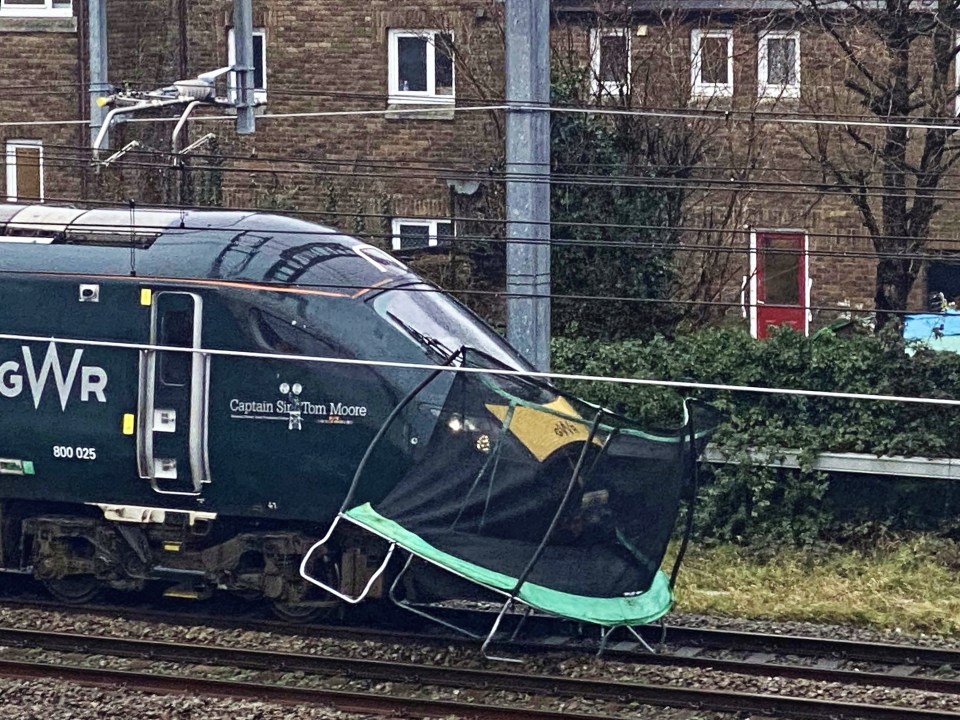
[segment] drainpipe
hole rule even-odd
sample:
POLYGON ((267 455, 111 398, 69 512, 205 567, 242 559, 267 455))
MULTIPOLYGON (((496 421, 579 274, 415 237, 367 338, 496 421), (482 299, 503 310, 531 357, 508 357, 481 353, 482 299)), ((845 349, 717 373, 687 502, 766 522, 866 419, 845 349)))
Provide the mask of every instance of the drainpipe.
MULTIPOLYGON (((89 87, 90 137, 91 145, 95 145, 107 111, 96 103, 98 98, 109 93, 111 89, 107 81, 108 70, 106 0, 88 0, 87 9, 88 33, 89 87)), ((108 139, 104 145, 108 147, 108 139)))

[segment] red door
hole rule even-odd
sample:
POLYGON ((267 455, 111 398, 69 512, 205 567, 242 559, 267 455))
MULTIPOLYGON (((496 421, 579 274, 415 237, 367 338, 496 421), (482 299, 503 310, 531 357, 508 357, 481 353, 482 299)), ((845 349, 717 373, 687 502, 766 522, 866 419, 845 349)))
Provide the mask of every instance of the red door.
POLYGON ((756 233, 756 282, 755 335, 761 339, 768 336, 770 326, 787 325, 806 335, 807 329, 807 265, 805 235, 801 233, 771 233, 756 233))

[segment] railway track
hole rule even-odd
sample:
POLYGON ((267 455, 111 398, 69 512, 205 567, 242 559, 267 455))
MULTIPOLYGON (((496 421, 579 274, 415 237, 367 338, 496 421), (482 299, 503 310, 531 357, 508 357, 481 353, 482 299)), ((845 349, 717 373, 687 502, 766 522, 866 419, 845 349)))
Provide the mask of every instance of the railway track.
MULTIPOLYGON (((661 651, 654 655, 634 639, 610 643, 602 656, 608 660, 645 665, 709 669, 752 676, 774 676, 792 679, 915 690, 960 695, 960 650, 679 626, 667 626, 665 634, 657 625, 639 629, 646 641, 661 651), (666 636, 667 644, 659 646, 660 636, 666 636)), ((318 625, 298 627, 282 621, 251 618, 237 620, 218 615, 191 616, 190 622, 228 629, 237 628, 296 636, 308 635, 338 640, 427 644, 476 648, 477 642, 459 635, 437 632, 434 625, 407 630, 351 625, 318 625)), ((528 637, 498 646, 508 653, 531 656, 546 653, 584 654, 596 651, 596 641, 578 634, 550 617, 536 616, 527 621, 528 637)), ((482 611, 445 611, 444 619, 478 629, 492 622, 490 613, 482 611)), ((167 611, 140 609, 123 613, 129 619, 183 623, 183 615, 167 611)), ((95 611, 116 615, 116 608, 102 607, 95 611)), ((0 629, 0 643, 5 644, 5 631, 0 629)))
MULTIPOLYGON (((55 677, 76 682, 100 684, 126 683, 128 687, 155 692, 188 692, 235 697, 257 697, 278 702, 330 704, 343 711, 382 713, 391 712, 414 716, 514 717, 545 718, 560 717, 556 711, 525 705, 521 708, 505 707, 483 702, 482 695, 495 691, 517 693, 548 701, 552 699, 585 699, 597 704, 592 718, 623 716, 623 708, 638 704, 714 711, 751 712, 798 718, 858 718, 904 720, 910 718, 959 719, 960 713, 950 710, 873 705, 817 698, 778 696, 606 680, 582 679, 511 671, 438 666, 415 663, 282 653, 205 645, 148 641, 40 631, 0 629, 0 645, 73 654, 119 657, 194 667, 220 666, 288 677, 335 677, 375 684, 389 683, 394 690, 385 697, 367 690, 358 693, 263 682, 236 683, 199 678, 195 674, 168 676, 52 664, 0 661, 0 674, 22 677, 55 677), (395 687, 403 685, 482 693, 466 702, 447 700, 443 702, 399 695, 395 687)), ((942 692, 960 693, 957 682, 942 692)))
POLYGON ((172 695, 187 694, 238 699, 250 699, 287 705, 323 705, 333 707, 342 712, 401 717, 468 717, 482 720, 615 720, 599 715, 544 711, 486 705, 464 702, 372 695, 367 692, 351 692, 310 688, 298 688, 267 683, 239 682, 147 673, 0 660, 0 675, 21 679, 56 679, 64 681, 99 686, 119 686, 145 693, 172 695))

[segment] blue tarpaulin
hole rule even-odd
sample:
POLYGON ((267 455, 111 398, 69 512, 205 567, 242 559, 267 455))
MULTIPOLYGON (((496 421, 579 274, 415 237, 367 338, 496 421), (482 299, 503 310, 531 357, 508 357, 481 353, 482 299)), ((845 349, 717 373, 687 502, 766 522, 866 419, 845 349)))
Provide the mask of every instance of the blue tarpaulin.
POLYGON ((928 313, 909 315, 905 316, 903 337, 907 342, 919 342, 933 350, 940 351, 960 352, 960 310, 947 310, 940 313, 928 313))

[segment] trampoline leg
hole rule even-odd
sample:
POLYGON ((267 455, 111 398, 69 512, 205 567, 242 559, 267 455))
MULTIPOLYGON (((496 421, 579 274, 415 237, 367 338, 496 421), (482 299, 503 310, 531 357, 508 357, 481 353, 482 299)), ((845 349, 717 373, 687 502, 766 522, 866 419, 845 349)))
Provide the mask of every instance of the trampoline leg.
POLYGON ((528 607, 519 621, 515 629, 509 638, 511 642, 515 641, 518 635, 526 621, 530 616, 533 612, 533 607, 528 607))
POLYGON ((388 592, 388 597, 395 606, 438 624, 454 631, 465 635, 473 639, 480 639, 482 635, 468 631, 440 618, 434 616, 410 604, 406 601, 397 599, 395 592, 401 577, 405 574, 412 562, 414 555, 409 553, 408 558, 402 569, 397 575, 391 585, 388 592))
POLYGON ((514 601, 514 597, 509 597, 504 604, 484 642, 481 647, 481 651, 486 659, 506 662, 519 663, 523 661, 519 659, 487 654, 487 649, 496 633, 503 618, 507 611, 514 601))
POLYGON ((626 626, 629 632, 633 634, 633 635, 644 648, 652 654, 658 654, 648 643, 636 630, 633 626, 626 626))
POLYGON ((396 543, 391 542, 383 560, 379 566, 369 578, 365 586, 359 596, 350 596, 343 593, 338 589, 312 577, 307 574, 307 567, 314 552, 322 546, 329 540, 341 518, 339 513, 331 525, 325 536, 310 547, 301 561, 299 571, 302 578, 337 598, 351 604, 357 604, 365 598, 377 580, 385 571, 396 548, 396 543))
POLYGON ((600 629, 600 642, 596 657, 601 657, 606 647, 606 645, 610 635, 615 628, 613 627, 605 628, 601 626, 600 629))

